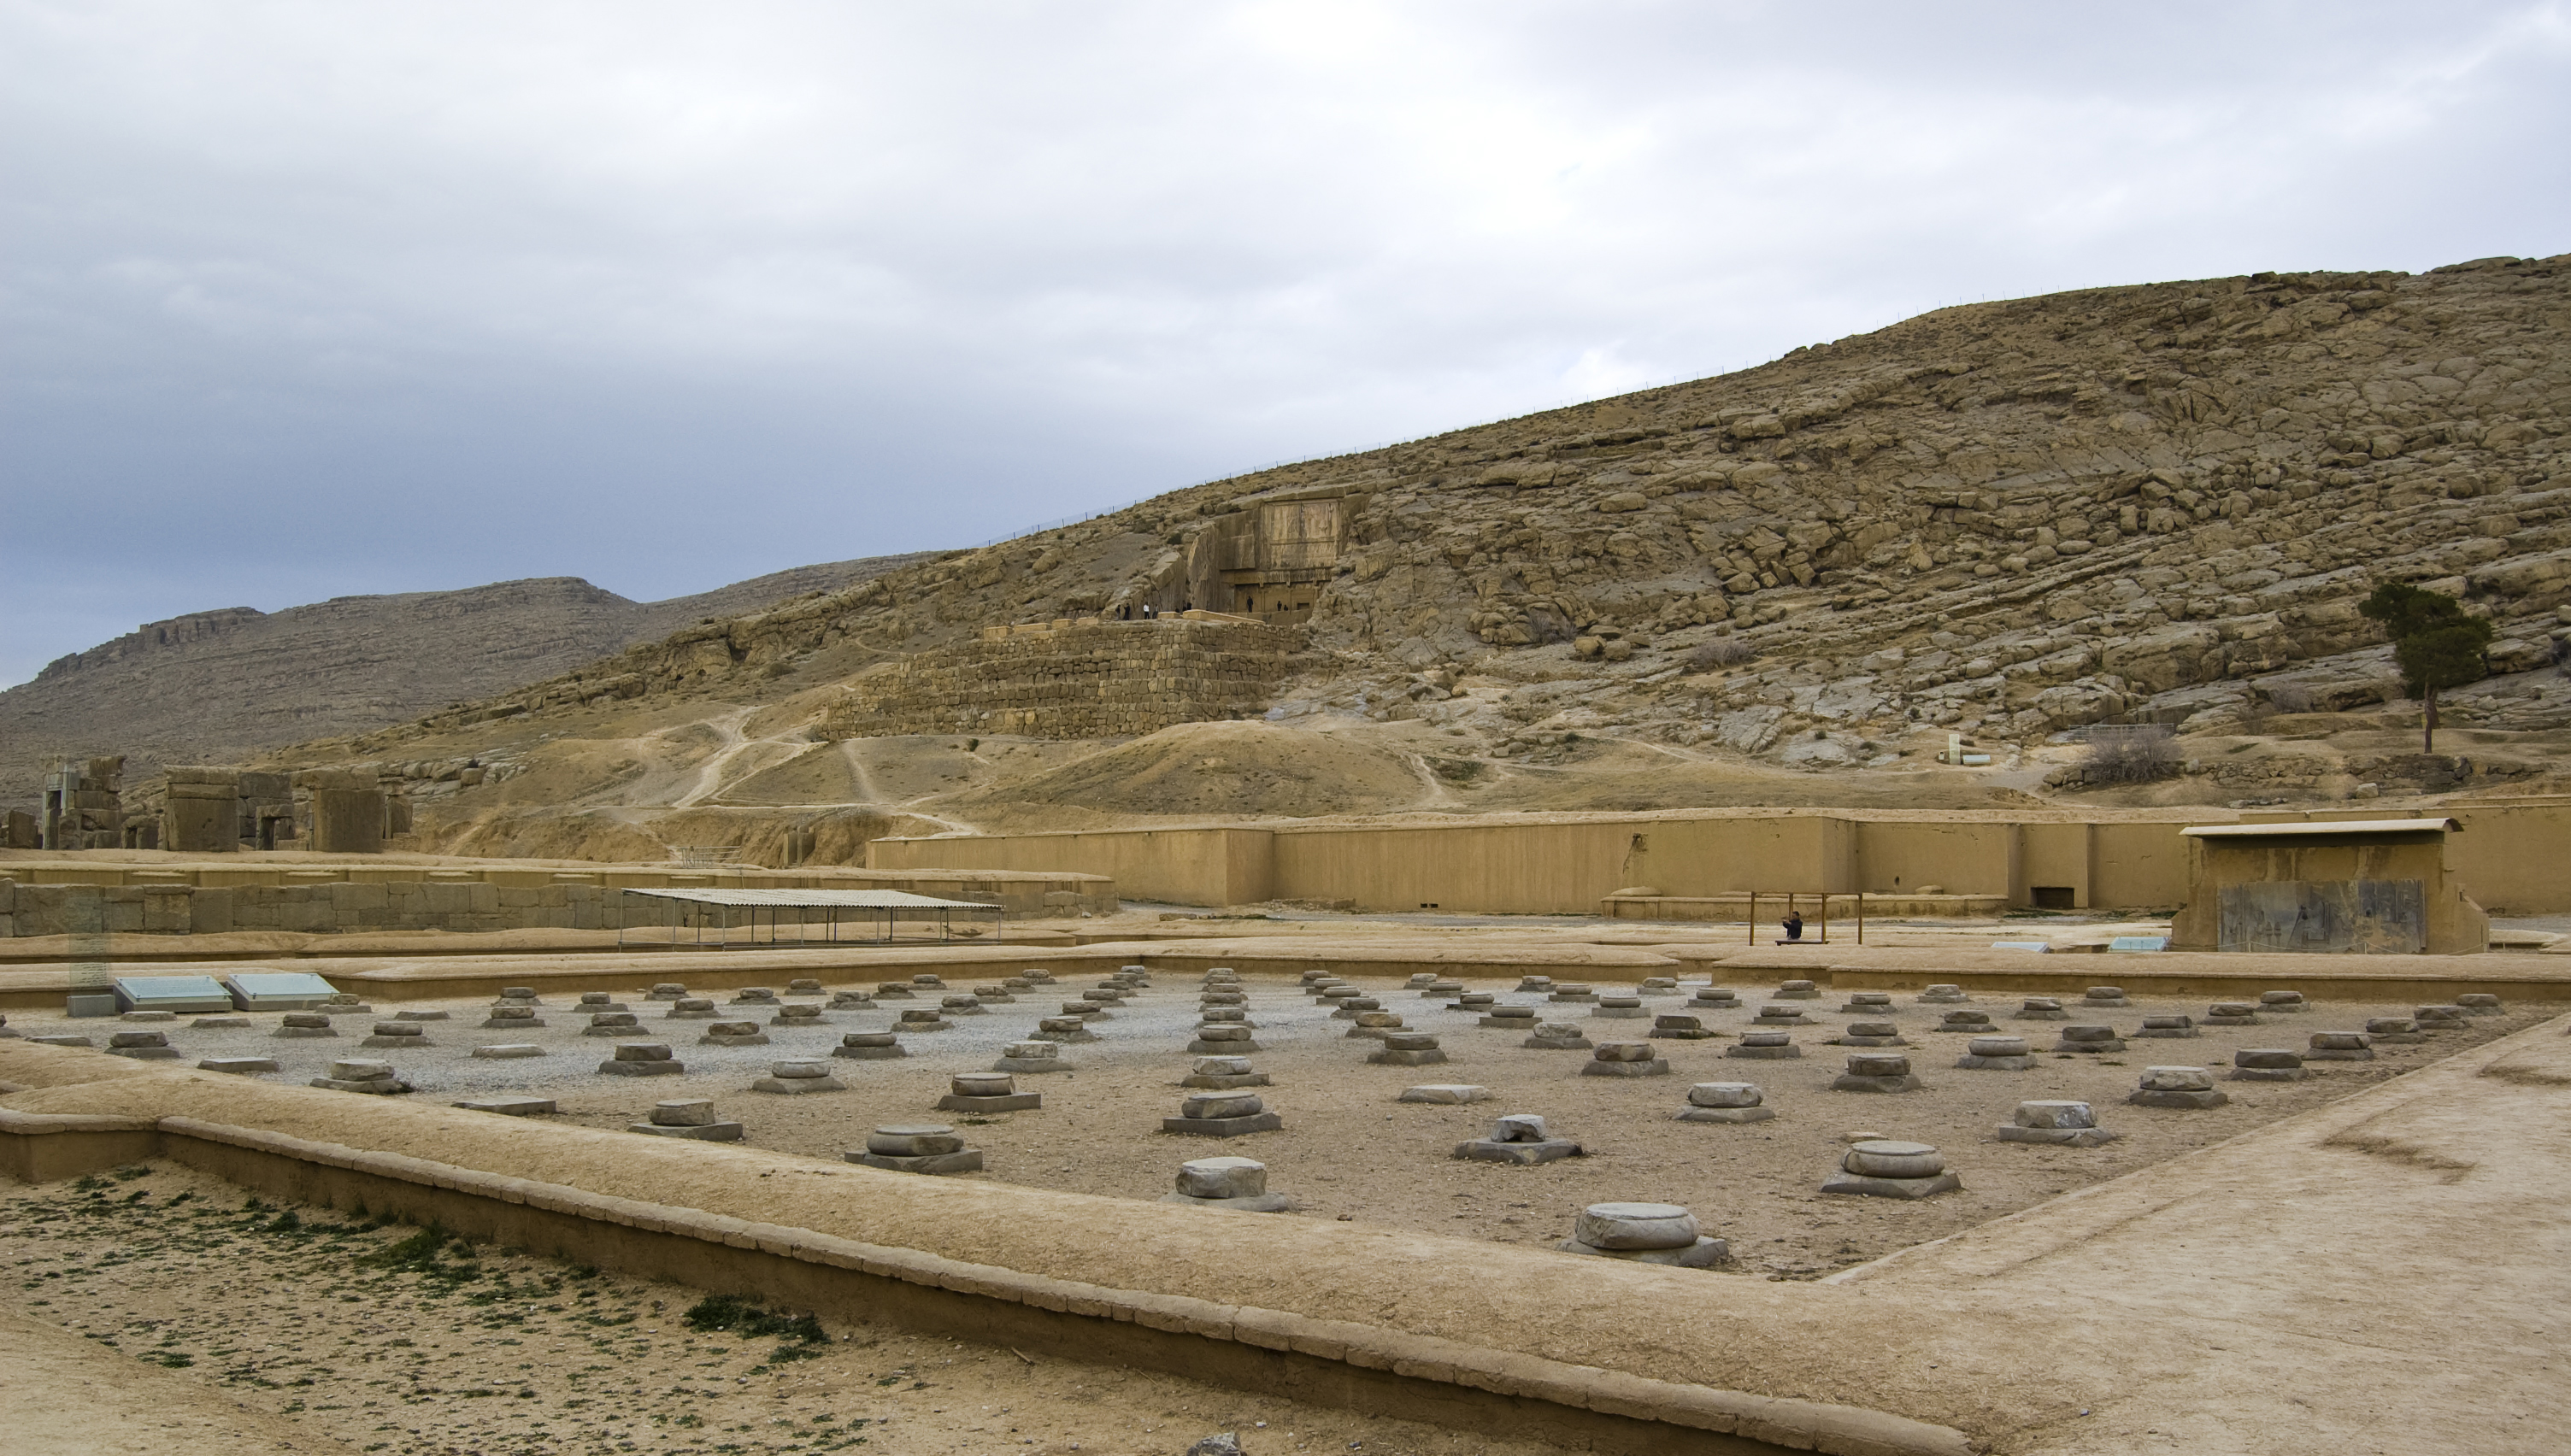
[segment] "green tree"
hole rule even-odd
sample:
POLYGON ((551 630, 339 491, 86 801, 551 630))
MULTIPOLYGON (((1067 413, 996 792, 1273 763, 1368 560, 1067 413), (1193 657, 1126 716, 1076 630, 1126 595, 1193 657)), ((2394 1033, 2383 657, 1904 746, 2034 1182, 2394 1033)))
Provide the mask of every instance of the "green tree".
POLYGON ((2495 635, 2488 621, 2468 614, 2454 597, 2390 582, 2378 586, 2357 608, 2362 616, 2383 626, 2394 648, 2395 660, 2402 670, 2404 694, 2424 705, 2423 751, 2431 752, 2438 721, 2438 692, 2481 680, 2489 672, 2484 653, 2495 635))

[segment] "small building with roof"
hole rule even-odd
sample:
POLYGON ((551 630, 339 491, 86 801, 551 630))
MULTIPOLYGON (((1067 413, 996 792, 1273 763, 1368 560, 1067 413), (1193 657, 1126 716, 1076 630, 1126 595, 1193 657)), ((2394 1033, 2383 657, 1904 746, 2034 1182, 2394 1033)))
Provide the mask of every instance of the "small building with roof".
POLYGON ((2447 840, 2462 827, 2454 819, 2436 817, 2198 825, 2180 831, 2188 846, 2189 903, 2174 919, 2169 949, 2201 951, 2465 954, 2487 949, 2489 916, 2469 895, 2448 861, 2447 840))

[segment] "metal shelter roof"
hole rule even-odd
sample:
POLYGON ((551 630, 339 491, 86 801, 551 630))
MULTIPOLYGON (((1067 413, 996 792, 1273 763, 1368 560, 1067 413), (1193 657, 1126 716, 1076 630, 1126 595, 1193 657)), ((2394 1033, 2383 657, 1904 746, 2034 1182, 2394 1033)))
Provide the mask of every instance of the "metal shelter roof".
POLYGON ((2299 837, 2322 835, 2449 832, 2461 831, 2461 824, 2451 817, 2230 824, 2185 827, 2182 836, 2209 838, 2299 837))
POLYGON ((732 907, 906 909, 920 908, 998 910, 1002 907, 987 902, 951 900, 892 890, 710 888, 625 888, 624 893, 686 902, 732 907))

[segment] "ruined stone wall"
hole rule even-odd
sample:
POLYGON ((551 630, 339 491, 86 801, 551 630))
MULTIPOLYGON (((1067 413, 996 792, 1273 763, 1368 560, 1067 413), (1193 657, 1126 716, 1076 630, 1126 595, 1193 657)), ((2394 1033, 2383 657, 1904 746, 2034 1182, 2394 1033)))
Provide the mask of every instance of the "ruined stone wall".
MULTIPOLYGON (((364 879, 336 878, 338 870, 102 867, 21 863, 0 872, 0 939, 65 935, 94 927, 112 934, 211 934, 262 930, 318 934, 416 930, 485 932, 540 928, 601 930, 627 923, 662 928, 675 916, 683 927, 718 923, 701 909, 622 900, 618 891, 628 887, 889 888, 1000 907, 1006 920, 1116 913, 1121 902, 1113 879, 1089 874, 994 874, 942 869, 926 873, 764 876, 725 871, 690 875, 652 868, 587 871, 444 870, 422 877, 389 871, 364 879), (286 882, 250 883, 254 875, 286 882)), ((864 912, 846 911, 842 924, 861 924, 864 912)))
POLYGON ((1081 620, 990 631, 980 640, 925 652, 855 680, 825 726, 834 737, 967 732, 1074 738, 1138 735, 1183 723, 1229 719, 1262 712, 1300 646, 1299 633, 1258 624, 1191 615, 1146 621, 1081 620))

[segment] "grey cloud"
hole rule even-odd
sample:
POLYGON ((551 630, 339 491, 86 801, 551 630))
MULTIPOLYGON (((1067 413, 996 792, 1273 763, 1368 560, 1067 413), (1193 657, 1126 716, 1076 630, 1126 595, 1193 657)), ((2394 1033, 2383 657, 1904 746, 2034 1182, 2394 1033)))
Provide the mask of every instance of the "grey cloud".
POLYGON ((2271 266, 2428 266, 2476 254, 2563 250, 2571 25, 2558 5, 2047 7, 1584 5, 692 6, 622 3, 358 7, 312 4, 0 8, 1 419, 9 613, 0 682, 160 615, 571 572, 642 599, 675 595, 799 562, 953 544, 1278 459, 1373 443, 1753 361, 1959 299, 2271 266))

